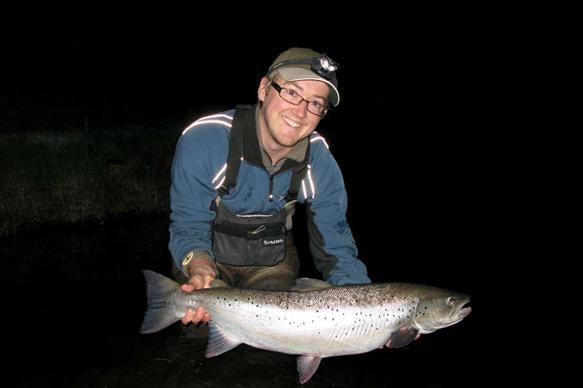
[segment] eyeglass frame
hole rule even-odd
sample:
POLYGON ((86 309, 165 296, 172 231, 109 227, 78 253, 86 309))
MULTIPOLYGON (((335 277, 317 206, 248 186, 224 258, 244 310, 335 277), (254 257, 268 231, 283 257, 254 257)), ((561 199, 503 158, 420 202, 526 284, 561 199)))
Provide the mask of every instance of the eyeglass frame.
POLYGON ((293 105, 297 106, 303 103, 303 102, 307 102, 306 108, 308 112, 322 118, 328 113, 329 109, 327 100, 324 105, 325 106, 324 111, 320 114, 314 112, 310 110, 310 104, 314 101, 319 102, 315 100, 307 100, 296 91, 293 89, 283 87, 274 81, 270 81, 270 86, 272 86, 283 100, 293 105), (296 103, 289 100, 282 96, 282 91, 293 91, 301 100, 296 103))

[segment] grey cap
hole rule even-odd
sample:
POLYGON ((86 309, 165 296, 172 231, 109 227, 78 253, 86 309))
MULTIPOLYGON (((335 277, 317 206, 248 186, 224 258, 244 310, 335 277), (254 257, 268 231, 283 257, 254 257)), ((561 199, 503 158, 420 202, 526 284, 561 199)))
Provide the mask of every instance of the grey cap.
POLYGON ((276 71, 287 81, 312 80, 322 81, 328 85, 330 90, 328 98, 330 103, 334 106, 338 105, 340 101, 340 97, 337 85, 336 71, 339 65, 330 59, 328 56, 306 48, 290 48, 279 55, 275 60, 268 70, 268 75, 276 71))

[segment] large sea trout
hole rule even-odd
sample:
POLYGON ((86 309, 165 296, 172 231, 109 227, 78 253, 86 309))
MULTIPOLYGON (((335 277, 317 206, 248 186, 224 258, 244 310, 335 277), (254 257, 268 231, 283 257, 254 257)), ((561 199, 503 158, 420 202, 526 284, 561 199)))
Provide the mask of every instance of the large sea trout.
POLYGON ((206 354, 207 358, 219 355, 243 343, 259 349, 298 355, 297 366, 301 383, 308 381, 316 371, 322 358, 334 356, 365 353, 384 346, 395 348, 406 346, 419 335, 433 332, 460 322, 471 312, 471 307, 463 307, 471 299, 466 295, 439 288, 422 285, 402 283, 381 283, 362 285, 321 287, 324 282, 318 281, 317 288, 308 280, 299 279, 299 288, 304 291, 265 291, 224 287, 217 287, 199 290, 190 294, 184 293, 176 282, 162 275, 146 270, 148 307, 141 329, 142 334, 157 332, 181 319, 188 308, 195 308, 200 305, 211 314, 208 344, 206 354))

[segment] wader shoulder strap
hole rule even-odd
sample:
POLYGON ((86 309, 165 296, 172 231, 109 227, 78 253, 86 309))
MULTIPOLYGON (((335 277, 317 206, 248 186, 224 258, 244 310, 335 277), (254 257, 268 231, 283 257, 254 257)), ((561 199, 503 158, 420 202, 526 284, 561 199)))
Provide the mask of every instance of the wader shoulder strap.
MULTIPOLYGON (((238 106, 235 112, 230 133, 228 157, 227 158, 227 166, 225 174, 225 179, 223 184, 218 188, 219 198, 228 193, 229 189, 235 186, 243 152, 243 127, 249 114, 255 114, 251 106, 238 106)), ((294 167, 289 189, 286 198, 286 203, 297 199, 301 183, 307 173, 310 150, 310 142, 308 142, 304 161, 294 167)))
POLYGON ((242 150, 243 142, 243 125, 245 114, 251 113, 251 106, 237 106, 234 115, 230 134, 229 147, 227 161, 227 168, 225 174, 225 179, 222 185, 219 187, 218 192, 221 197, 227 193, 231 187, 236 186, 236 179, 240 166, 241 158, 243 154, 242 150))
POLYGON ((310 143, 308 140, 305 157, 303 162, 299 163, 293 170, 293 174, 290 182, 290 186, 286 198, 286 203, 288 203, 296 200, 299 192, 300 186, 302 181, 306 175, 308 168, 308 164, 310 152, 310 143))

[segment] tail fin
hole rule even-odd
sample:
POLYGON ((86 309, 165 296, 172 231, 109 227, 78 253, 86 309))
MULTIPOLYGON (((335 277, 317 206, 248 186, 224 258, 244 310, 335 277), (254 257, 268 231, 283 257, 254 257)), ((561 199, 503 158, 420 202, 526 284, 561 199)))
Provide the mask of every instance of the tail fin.
POLYGON ((162 275, 152 271, 146 270, 142 270, 146 280, 147 288, 147 299, 148 307, 140 331, 142 333, 153 333, 163 329, 169 326, 178 320, 173 310, 172 305, 168 302, 172 295, 179 287, 178 283, 162 275))

